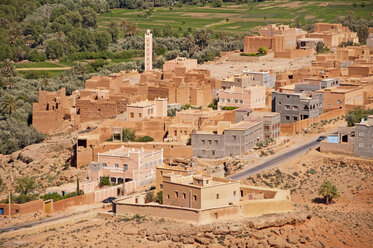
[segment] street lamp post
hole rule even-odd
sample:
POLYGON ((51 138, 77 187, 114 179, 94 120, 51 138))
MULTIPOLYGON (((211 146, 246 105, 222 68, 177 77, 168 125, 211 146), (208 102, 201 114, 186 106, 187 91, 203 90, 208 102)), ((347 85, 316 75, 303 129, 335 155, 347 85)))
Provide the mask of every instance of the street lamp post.
POLYGON ((124 196, 125 186, 125 171, 128 170, 128 166, 129 165, 125 164, 123 166, 123 176, 122 191, 122 196, 124 196))

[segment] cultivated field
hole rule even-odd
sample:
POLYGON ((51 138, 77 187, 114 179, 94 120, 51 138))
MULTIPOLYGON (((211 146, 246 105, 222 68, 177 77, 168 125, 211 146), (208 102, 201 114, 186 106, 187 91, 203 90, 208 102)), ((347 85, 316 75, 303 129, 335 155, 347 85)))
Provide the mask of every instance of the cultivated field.
POLYGON ((297 1, 276 1, 278 0, 255 3, 247 3, 240 5, 233 3, 226 3, 220 8, 214 8, 207 5, 205 7, 192 5, 174 6, 170 8, 160 7, 154 8, 152 14, 146 16, 146 10, 113 9, 110 13, 100 15, 98 20, 100 29, 105 29, 111 21, 120 22, 125 19, 135 22, 142 32, 146 29, 150 29, 170 25, 175 32, 183 33, 189 28, 193 29, 202 28, 210 28, 217 32, 244 33, 252 31, 258 26, 265 25, 269 23, 278 23, 289 24, 296 21, 301 22, 333 22, 339 16, 345 16, 353 12, 354 16, 370 17, 373 10, 373 3, 369 1, 297 1))

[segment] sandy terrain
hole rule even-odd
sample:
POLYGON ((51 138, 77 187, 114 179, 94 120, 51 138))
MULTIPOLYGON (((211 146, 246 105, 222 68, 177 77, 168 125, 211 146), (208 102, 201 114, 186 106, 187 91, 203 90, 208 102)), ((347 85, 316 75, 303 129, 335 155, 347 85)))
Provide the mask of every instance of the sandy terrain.
POLYGON ((271 70, 274 72, 280 72, 291 69, 295 70, 305 66, 310 66, 311 62, 315 60, 315 56, 308 57, 295 59, 270 59, 269 61, 261 62, 232 62, 226 61, 222 62, 220 61, 213 63, 209 63, 197 66, 202 69, 209 69, 211 73, 211 76, 215 77, 219 79, 223 79, 236 74, 242 74, 243 70, 257 71, 262 70, 266 71, 271 70))

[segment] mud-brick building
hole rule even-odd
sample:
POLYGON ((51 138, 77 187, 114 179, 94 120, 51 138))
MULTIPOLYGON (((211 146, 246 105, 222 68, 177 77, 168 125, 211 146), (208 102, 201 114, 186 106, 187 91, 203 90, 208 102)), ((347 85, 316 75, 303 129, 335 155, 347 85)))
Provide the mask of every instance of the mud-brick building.
POLYGON ((39 131, 47 134, 59 128, 65 120, 70 120, 71 116, 71 106, 69 97, 65 95, 67 94, 64 87, 56 92, 50 92, 39 89, 39 102, 33 103, 33 116, 32 123, 35 128, 39 131))

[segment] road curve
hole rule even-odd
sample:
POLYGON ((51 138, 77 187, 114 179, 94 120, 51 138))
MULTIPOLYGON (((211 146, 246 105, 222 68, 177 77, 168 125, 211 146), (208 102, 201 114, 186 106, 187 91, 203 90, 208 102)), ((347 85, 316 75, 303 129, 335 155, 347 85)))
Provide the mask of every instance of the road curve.
POLYGON ((290 159, 296 156, 304 153, 310 149, 315 147, 319 145, 320 141, 315 140, 313 141, 305 144, 289 151, 277 156, 274 158, 264 162, 254 167, 250 168, 238 173, 228 177, 235 180, 239 179, 246 178, 251 175, 260 172, 264 170, 275 166, 280 163, 290 159))

